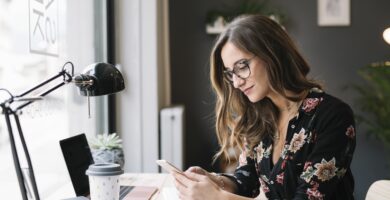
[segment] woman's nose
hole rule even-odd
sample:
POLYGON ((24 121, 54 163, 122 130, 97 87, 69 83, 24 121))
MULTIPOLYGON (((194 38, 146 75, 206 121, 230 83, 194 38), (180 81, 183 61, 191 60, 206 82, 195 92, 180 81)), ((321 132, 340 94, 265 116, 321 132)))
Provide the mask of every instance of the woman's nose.
POLYGON ((233 84, 234 88, 238 88, 242 86, 245 82, 245 80, 241 78, 234 74, 233 75, 233 84))

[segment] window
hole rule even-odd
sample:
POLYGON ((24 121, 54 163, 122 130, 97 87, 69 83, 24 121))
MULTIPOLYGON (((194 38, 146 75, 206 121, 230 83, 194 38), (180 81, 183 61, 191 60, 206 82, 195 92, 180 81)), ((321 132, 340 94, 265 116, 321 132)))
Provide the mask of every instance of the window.
MULTIPOLYGON (((15 95, 20 94, 59 72, 65 62, 70 61, 75 65, 75 74, 80 73, 83 68, 89 64, 105 60, 105 6, 103 0, 69 0, 65 1, 53 0, 2 0, 0 4, 0 59, 0 88, 5 88, 15 95)), ((79 95, 76 86, 68 84, 51 93, 42 101, 36 102, 24 108, 20 119, 24 134, 31 158, 41 199, 47 199, 58 188, 70 182, 69 178, 59 145, 59 140, 81 133, 85 133, 89 136, 102 132, 105 127, 105 120, 104 109, 105 97, 91 98, 91 118, 88 118, 87 99, 79 95)), ((21 199, 20 192, 13 163, 8 133, 3 115, 0 116, 0 156, 1 160, 0 171, 1 177, 0 186, 3 199, 21 199)), ((0 90, 0 103, 7 98, 7 94, 0 90)), ((23 157, 20 165, 25 166, 23 157)), ((60 198, 71 197, 67 195, 60 198)))

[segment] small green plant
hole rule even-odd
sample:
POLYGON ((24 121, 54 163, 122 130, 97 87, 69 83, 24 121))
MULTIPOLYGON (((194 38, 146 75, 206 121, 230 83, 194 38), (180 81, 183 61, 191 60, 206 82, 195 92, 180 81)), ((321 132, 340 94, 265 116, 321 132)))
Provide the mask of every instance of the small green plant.
POLYGON ((364 84, 353 85, 352 88, 359 93, 356 102, 359 108, 363 113, 357 116, 357 120, 367 125, 368 127, 368 132, 378 137, 388 147, 390 147, 390 122, 389 124, 390 116, 390 61, 382 62, 373 63, 368 66, 362 68, 358 70, 358 74, 365 80, 364 84))
POLYGON ((109 134, 105 133, 104 134, 100 134, 95 138, 90 141, 91 147, 94 149, 104 150, 121 149, 122 147, 122 141, 116 133, 109 134))
POLYGON ((242 0, 240 1, 236 1, 235 5, 224 6, 224 9, 212 10, 207 13, 206 19, 206 23, 210 25, 217 20, 218 17, 222 17, 228 23, 236 17, 243 14, 260 14, 268 16, 276 21, 281 24, 285 23, 286 18, 284 14, 280 10, 273 7, 268 4, 268 0, 242 0))

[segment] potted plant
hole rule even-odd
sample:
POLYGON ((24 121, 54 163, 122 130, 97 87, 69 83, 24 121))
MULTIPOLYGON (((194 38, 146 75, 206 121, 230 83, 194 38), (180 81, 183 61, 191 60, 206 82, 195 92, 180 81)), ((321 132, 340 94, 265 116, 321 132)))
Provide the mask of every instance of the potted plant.
POLYGON ((90 143, 92 155, 95 163, 118 163, 123 169, 124 161, 124 155, 122 147, 122 141, 116 133, 109 134, 105 133, 104 134, 100 134, 90 140, 90 143))
POLYGON ((237 16, 245 14, 261 14, 267 16, 282 25, 285 22, 286 18, 285 16, 280 10, 268 5, 268 0, 246 0, 242 1, 238 1, 233 5, 227 6, 226 5, 224 9, 212 10, 207 13, 206 20, 206 33, 214 34, 222 32, 226 25, 237 16))
POLYGON ((390 116, 390 61, 382 62, 373 63, 369 65, 358 70, 358 74, 366 81, 362 84, 358 84, 351 86, 358 94, 356 101, 357 105, 360 110, 362 114, 357 115, 357 120, 367 125, 369 133, 376 136, 388 147, 390 147, 390 122, 389 124, 390 116))

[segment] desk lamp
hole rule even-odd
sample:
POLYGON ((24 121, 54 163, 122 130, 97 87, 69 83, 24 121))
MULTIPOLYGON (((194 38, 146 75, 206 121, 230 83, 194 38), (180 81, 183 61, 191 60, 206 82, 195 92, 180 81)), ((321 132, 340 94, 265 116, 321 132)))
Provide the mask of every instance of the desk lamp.
POLYGON ((386 28, 383 33, 383 38, 389 45, 390 43, 390 27, 388 28, 386 28))
POLYGON ((56 75, 41 83, 33 87, 20 95, 14 95, 7 90, 0 88, 0 90, 4 91, 9 94, 10 97, 0 104, 2 112, 5 116, 6 123, 8 130, 14 164, 21 193, 24 200, 28 200, 27 195, 27 191, 31 194, 31 190, 36 200, 40 200, 32 165, 27 146, 23 134, 19 119, 22 109, 28 105, 38 100, 42 100, 44 96, 66 84, 73 83, 78 87, 82 96, 88 96, 88 108, 89 106, 89 96, 96 96, 112 94, 121 91, 125 88, 123 76, 113 65, 105 63, 97 63, 89 65, 80 75, 74 76, 74 65, 70 62, 66 62, 63 66, 61 71, 56 75), (25 156, 28 171, 27 175, 23 173, 20 165, 20 161, 16 147, 13 129, 10 117, 13 114, 22 147, 22 152, 25 156), (48 89, 39 95, 37 96, 27 96, 32 92, 53 81, 61 77, 63 78, 62 82, 48 89), (67 66, 71 66, 70 70, 65 69, 67 66), (28 182, 30 182, 32 188, 28 187, 28 182))

